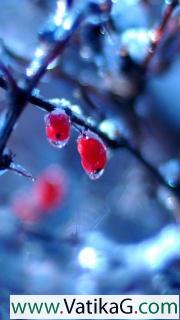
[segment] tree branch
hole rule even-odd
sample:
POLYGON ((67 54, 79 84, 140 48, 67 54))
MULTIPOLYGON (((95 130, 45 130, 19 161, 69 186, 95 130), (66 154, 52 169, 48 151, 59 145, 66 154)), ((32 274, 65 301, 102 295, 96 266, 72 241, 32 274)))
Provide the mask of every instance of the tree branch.
MULTIPOLYGON (((45 73, 49 65, 56 57, 62 53, 70 39, 76 30, 79 26, 82 20, 82 14, 79 14, 70 20, 71 24, 67 30, 63 29, 64 33, 59 36, 45 55, 39 66, 33 75, 31 76, 26 75, 22 86, 21 87, 17 85, 13 90, 8 92, 10 94, 8 95, 9 105, 5 114, 4 119, 0 128, 0 158, 3 157, 3 152, 10 136, 13 130, 15 125, 24 109, 33 90, 37 85, 41 78, 45 73)), ((0 64, 0 68, 2 68, 9 82, 12 84, 13 78, 8 71, 6 67, 2 64, 0 64)), ((8 86, 8 82, 4 83, 1 78, 1 83, 7 90, 8 86)))
POLYGON ((152 35, 150 46, 147 55, 144 60, 143 63, 144 67, 146 67, 147 68, 156 52, 156 50, 162 38, 170 19, 172 14, 174 10, 177 6, 179 4, 179 0, 170 0, 165 9, 160 22, 153 32, 153 37, 152 35))
MULTIPOLYGON (((62 107, 66 113, 70 116, 72 124, 80 126, 86 130, 90 130, 97 134, 101 137, 108 147, 115 150, 121 148, 125 148, 143 164, 143 166, 147 168, 160 184, 164 186, 174 193, 178 198, 180 195, 179 188, 175 188, 169 185, 165 179, 160 173, 157 168, 146 159, 144 157, 141 152, 130 143, 125 137, 121 136, 114 139, 109 138, 108 133, 102 132, 97 124, 93 124, 88 122, 85 118, 76 114, 68 107, 62 107)), ((31 94, 28 100, 32 105, 36 106, 42 110, 49 112, 53 111, 58 106, 51 102, 39 96, 31 94)), ((0 77, 0 86, 4 89, 8 88, 6 82, 0 77)))

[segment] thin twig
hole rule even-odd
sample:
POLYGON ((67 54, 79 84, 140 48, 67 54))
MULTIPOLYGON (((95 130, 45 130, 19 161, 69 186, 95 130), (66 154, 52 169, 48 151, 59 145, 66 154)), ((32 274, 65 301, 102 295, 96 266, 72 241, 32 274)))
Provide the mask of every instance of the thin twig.
POLYGON ((179 1, 177 0, 171 0, 167 5, 165 9, 160 22, 153 32, 153 37, 152 35, 150 46, 147 55, 144 60, 143 63, 143 65, 147 68, 156 52, 158 46, 162 38, 170 19, 173 12, 176 7, 179 3, 179 1))
POLYGON ((17 84, 16 86, 16 82, 8 68, 1 60, 0 62, 0 69, 4 75, 7 80, 7 83, 9 87, 10 91, 12 91, 16 90, 17 84))
POLYGON ((83 15, 79 14, 74 20, 70 29, 68 29, 61 39, 61 35, 58 40, 56 40, 52 48, 48 51, 43 60, 40 66, 36 72, 32 77, 26 79, 28 82, 28 91, 31 92, 37 85, 40 80, 46 72, 48 67, 58 56, 62 54, 71 38, 80 25, 83 19, 83 15))

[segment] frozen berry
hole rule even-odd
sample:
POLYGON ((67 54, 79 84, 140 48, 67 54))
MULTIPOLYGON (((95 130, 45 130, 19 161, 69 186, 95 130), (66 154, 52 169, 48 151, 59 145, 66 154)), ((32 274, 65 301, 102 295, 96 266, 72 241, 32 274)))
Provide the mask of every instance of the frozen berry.
POLYGON ((47 115, 45 117, 45 126, 46 134, 47 138, 52 145, 57 147, 60 148, 64 147, 67 143, 70 137, 71 125, 70 117, 64 112, 66 111, 56 109, 47 115))
POLYGON ((107 161, 107 151, 105 145, 97 135, 90 132, 87 132, 82 134, 78 137, 77 144, 77 148, 81 158, 81 163, 85 171, 89 176, 92 179, 98 179, 102 174, 106 165, 107 161))

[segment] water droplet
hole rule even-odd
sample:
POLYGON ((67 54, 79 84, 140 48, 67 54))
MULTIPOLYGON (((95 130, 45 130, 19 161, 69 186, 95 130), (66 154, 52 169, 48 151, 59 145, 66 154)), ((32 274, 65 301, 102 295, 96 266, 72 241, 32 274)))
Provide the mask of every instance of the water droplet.
POLYGON ((163 187, 159 187, 157 193, 158 199, 167 209, 171 211, 175 211, 179 210, 179 205, 177 200, 170 192, 170 191, 163 187))
POLYGON ((80 55, 82 59, 87 60, 88 60, 92 59, 93 55, 91 48, 87 46, 84 46, 80 51, 80 55))
POLYGON ((36 87, 33 91, 33 96, 39 97, 40 95, 40 90, 37 88, 36 87))
POLYGON ((57 58, 54 60, 48 65, 47 70, 51 70, 55 68, 56 68, 57 64, 58 66, 59 58, 57 58))
POLYGON ((165 163, 164 163, 159 166, 159 170, 160 172, 163 176, 169 185, 173 187, 177 186, 180 182, 180 162, 176 159, 170 159, 170 160, 165 163))
POLYGON ((69 140, 69 138, 65 139, 67 140, 59 141, 54 141, 50 139, 48 139, 49 142, 52 146, 60 149, 66 146, 69 140))
POLYGON ((104 173, 104 169, 96 171, 95 172, 87 173, 90 179, 92 180, 96 180, 100 178, 103 174, 104 173))

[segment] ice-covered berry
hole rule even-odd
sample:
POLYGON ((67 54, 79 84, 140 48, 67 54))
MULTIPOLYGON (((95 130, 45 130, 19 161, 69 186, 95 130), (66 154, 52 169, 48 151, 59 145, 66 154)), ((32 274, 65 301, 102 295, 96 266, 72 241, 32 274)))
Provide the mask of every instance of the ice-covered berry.
POLYGON ((67 143, 70 137, 71 125, 70 117, 65 113, 65 111, 56 109, 47 115, 45 117, 45 126, 46 134, 47 138, 52 145, 57 147, 60 148, 64 147, 67 143))
POLYGON ((106 147, 100 138, 95 134, 88 131, 88 132, 82 134, 78 137, 77 144, 77 148, 81 158, 81 163, 85 171, 89 176, 92 179, 98 179, 102 174, 106 165, 107 161, 107 152, 106 147))

